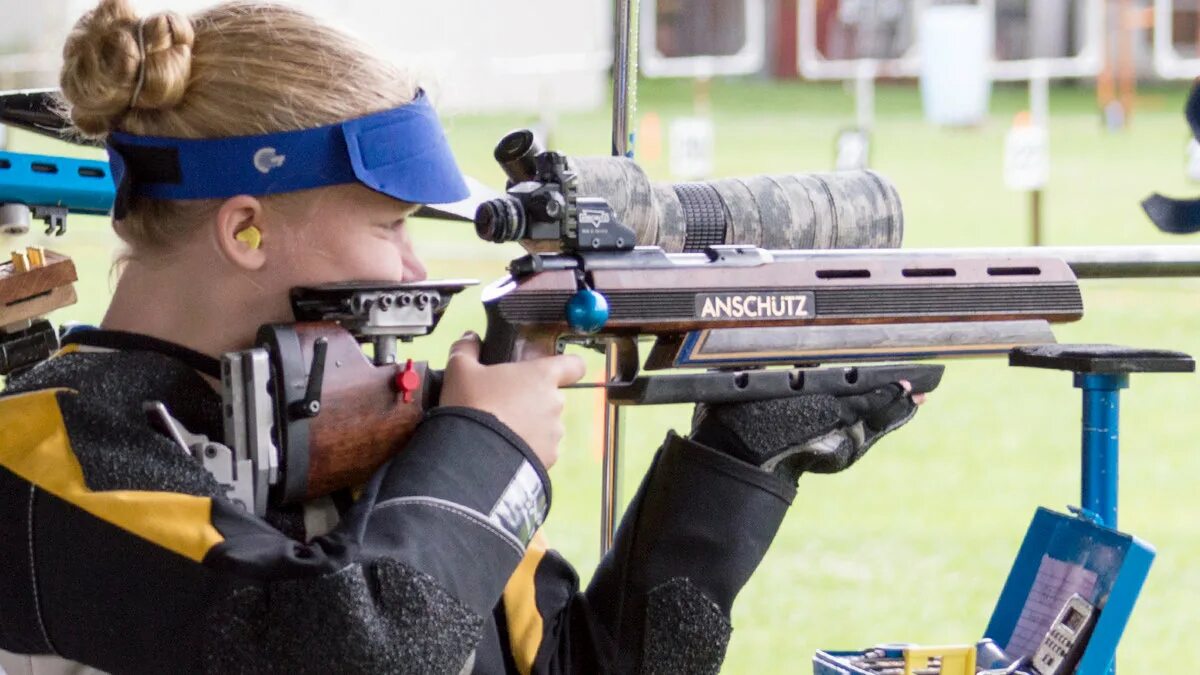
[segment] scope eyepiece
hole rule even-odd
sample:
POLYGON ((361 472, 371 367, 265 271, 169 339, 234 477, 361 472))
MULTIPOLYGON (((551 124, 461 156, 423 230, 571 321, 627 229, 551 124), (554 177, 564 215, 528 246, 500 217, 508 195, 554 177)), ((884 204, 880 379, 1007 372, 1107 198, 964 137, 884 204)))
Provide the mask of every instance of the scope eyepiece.
POLYGON ((477 234, 483 240, 499 243, 520 240, 525 234, 525 216, 523 206, 515 199, 507 196, 486 201, 480 204, 476 212, 474 220, 477 234))
POLYGON ((497 145, 494 151, 494 157, 512 184, 536 179, 536 157, 545 151, 537 142, 533 132, 526 129, 511 132, 504 136, 497 145))

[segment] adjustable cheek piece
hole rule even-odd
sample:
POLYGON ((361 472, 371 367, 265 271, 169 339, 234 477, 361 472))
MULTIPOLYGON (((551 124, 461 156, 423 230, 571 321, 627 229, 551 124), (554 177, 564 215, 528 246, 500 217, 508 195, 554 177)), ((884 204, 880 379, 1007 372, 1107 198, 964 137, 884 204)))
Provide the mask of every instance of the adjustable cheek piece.
POLYGON ((442 204, 463 200, 470 194, 451 152, 440 123, 423 91, 411 102, 397 108, 317 128, 257 135, 206 139, 192 139, 144 136, 115 132, 110 135, 107 148, 117 193, 113 208, 115 219, 124 218, 135 195, 164 200, 228 198, 237 195, 260 196, 355 182, 399 200, 415 204, 442 204))

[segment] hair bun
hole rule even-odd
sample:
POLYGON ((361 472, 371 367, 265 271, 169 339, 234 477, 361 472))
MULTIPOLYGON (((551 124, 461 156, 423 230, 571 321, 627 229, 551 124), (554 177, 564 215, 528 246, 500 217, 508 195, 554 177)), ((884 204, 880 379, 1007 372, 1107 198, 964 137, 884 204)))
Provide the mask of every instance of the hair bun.
POLYGON ((164 12, 139 20, 126 0, 103 0, 98 6, 79 20, 66 40, 60 82, 73 124, 86 136, 101 136, 121 127, 121 121, 130 110, 169 110, 181 102, 186 92, 191 71, 194 30, 189 19, 174 12, 164 12))
POLYGON ((191 23, 185 16, 169 11, 149 16, 141 27, 144 44, 144 76, 141 90, 132 92, 130 106, 137 109, 160 110, 173 108, 180 103, 186 91, 191 71, 194 31, 191 23))

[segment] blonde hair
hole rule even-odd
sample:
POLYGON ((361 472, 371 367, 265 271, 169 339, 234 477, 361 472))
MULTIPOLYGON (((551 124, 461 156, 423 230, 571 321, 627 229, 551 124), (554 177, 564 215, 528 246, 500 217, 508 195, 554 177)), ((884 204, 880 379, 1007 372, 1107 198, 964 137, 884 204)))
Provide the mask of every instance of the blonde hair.
MULTIPOLYGON (((144 135, 196 138, 237 136, 316 127, 403 105, 416 97, 416 85, 403 71, 369 52, 361 42, 299 10, 281 5, 241 0, 219 5, 188 17, 167 11, 139 19, 127 0, 104 0, 77 22, 66 41, 60 81, 66 114, 82 136, 103 140, 112 130, 144 135)), ((132 203, 129 213, 113 226, 135 254, 142 248, 165 248, 196 226, 201 217, 218 206, 221 200, 167 201, 139 198, 132 203)))

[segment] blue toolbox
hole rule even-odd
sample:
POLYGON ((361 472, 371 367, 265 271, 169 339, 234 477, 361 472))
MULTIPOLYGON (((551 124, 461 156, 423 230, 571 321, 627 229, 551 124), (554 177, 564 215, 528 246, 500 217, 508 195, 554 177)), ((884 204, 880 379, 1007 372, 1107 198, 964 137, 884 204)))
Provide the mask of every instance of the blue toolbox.
POLYGON ((1009 365, 1072 371, 1076 388, 1082 389, 1081 509, 1072 509, 1074 516, 1038 508, 981 640, 975 644, 938 646, 886 644, 862 651, 818 651, 813 659, 815 675, 974 675, 978 673, 1044 675, 1106 675, 1112 672, 1117 647, 1156 552, 1149 544, 1117 530, 1119 391, 1128 387, 1131 373, 1195 372, 1195 360, 1183 353, 1100 345, 1047 345, 1014 349, 1009 365))
POLYGON ((941 647, 894 644, 857 652, 818 651, 814 658, 814 675, 975 675, 976 671, 1002 673, 1017 661, 1025 661, 1025 667, 1011 671, 1045 675, 1074 672, 1084 675, 1102 675, 1108 672, 1122 634, 1155 556, 1154 549, 1142 540, 1097 524, 1087 511, 1073 517, 1039 507, 1028 530, 980 644, 941 647))

